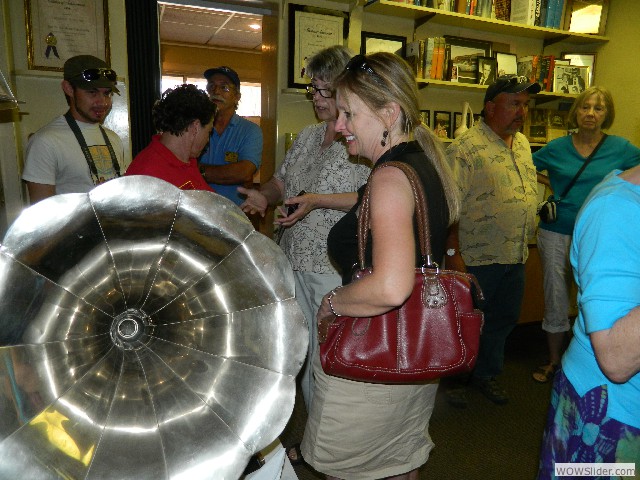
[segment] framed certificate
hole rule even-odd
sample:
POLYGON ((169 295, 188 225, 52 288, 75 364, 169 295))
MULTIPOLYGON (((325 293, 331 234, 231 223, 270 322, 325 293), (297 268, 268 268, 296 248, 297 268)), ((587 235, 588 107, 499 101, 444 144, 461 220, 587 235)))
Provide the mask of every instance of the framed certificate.
POLYGON ((64 63, 68 58, 83 54, 88 54, 110 62, 107 0, 87 0, 80 2, 53 2, 49 0, 25 0, 28 65, 28 69, 41 70, 62 71, 64 63))
POLYGON ((289 88, 305 88, 311 81, 305 74, 306 61, 320 50, 335 45, 343 45, 348 15, 343 12, 313 9, 304 6, 289 4, 289 67, 288 84, 289 88))

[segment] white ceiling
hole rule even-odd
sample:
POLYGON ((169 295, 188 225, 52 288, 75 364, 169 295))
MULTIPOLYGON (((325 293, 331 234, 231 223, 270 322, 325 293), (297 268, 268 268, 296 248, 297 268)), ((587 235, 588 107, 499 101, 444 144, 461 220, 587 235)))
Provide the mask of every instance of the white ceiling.
POLYGON ((212 46, 245 50, 260 51, 262 40, 262 30, 253 30, 248 25, 255 24, 262 25, 262 16, 258 14, 214 9, 197 6, 169 4, 162 2, 158 2, 159 6, 160 30, 160 38, 162 42, 167 42, 205 46, 212 46))

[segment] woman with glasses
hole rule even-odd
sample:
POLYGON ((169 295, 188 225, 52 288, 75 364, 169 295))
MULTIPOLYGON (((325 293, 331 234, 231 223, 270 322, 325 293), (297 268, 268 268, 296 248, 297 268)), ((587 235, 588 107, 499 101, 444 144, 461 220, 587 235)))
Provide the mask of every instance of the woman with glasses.
POLYGON ((569 252, 576 216, 590 191, 599 182, 613 169, 628 169, 640 163, 640 150, 626 139, 612 135, 607 135, 602 131, 611 127, 615 117, 614 103, 611 94, 603 87, 593 86, 581 93, 575 100, 569 112, 568 123, 570 128, 578 128, 572 135, 561 137, 552 141, 533 155, 534 163, 538 172, 546 171, 548 175, 538 174, 538 181, 551 188, 557 204, 557 221, 553 223, 540 222, 537 241, 542 263, 545 306, 542 328, 546 333, 550 361, 532 373, 535 382, 547 383, 559 367, 561 358, 568 339, 572 274, 569 262, 569 252), (577 172, 587 163, 574 184, 569 187, 577 172))
POLYGON ((258 190, 238 189, 248 197, 241 207, 244 212, 265 214, 267 207, 284 201, 284 206, 280 209, 282 216, 275 221, 284 231, 280 244, 292 265, 296 282, 296 297, 306 316, 309 327, 309 351, 308 360, 302 372, 301 387, 307 410, 311 406, 314 383, 310 360, 316 351, 317 342, 315 317, 322 295, 340 284, 340 277, 327 256, 327 236, 331 228, 356 201, 358 188, 366 182, 370 169, 366 163, 356 158, 350 158, 341 137, 335 128, 337 114, 333 83, 353 54, 346 47, 334 46, 323 50, 308 59, 305 71, 312 81, 307 89, 317 117, 321 122, 304 128, 297 136, 278 172, 258 190))
MULTIPOLYGON (((418 479, 418 467, 425 463, 433 446, 427 429, 435 399, 438 382, 408 385, 369 384, 328 376, 322 370, 319 355, 314 355, 316 389, 301 448, 306 462, 331 479, 418 479)), ((336 82, 338 113, 336 128, 344 137, 350 154, 369 159, 377 166, 392 160, 409 164, 416 170, 426 192, 434 258, 444 258, 447 226, 458 218, 458 202, 455 186, 440 141, 421 122, 417 88, 411 67, 398 56, 387 53, 376 53, 371 55, 354 57, 336 82)), ((354 282, 350 282, 352 265, 357 262, 356 230, 360 201, 332 228, 328 241, 330 255, 342 271, 344 286, 329 292, 323 298, 317 315, 320 341, 324 341, 327 325, 341 315, 368 316, 384 313, 404 303, 413 290, 415 267, 423 264, 414 227, 414 198, 408 179, 401 170, 394 168, 375 169, 370 178, 371 233, 366 250, 367 261, 374 272, 354 282)))

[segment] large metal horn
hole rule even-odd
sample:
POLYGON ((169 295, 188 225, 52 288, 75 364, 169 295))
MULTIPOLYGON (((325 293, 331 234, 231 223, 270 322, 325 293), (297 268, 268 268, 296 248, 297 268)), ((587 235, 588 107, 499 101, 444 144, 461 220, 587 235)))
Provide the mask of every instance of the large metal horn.
POLYGON ((238 479, 251 455, 271 443, 283 429, 294 407, 295 377, 304 360, 308 339, 305 320, 294 298, 294 282, 289 264, 275 243, 255 231, 239 208, 221 196, 201 191, 182 191, 163 181, 137 175, 111 181, 85 194, 64 194, 47 199, 25 210, 7 232, 0 250, 0 432, 0 479, 238 479))

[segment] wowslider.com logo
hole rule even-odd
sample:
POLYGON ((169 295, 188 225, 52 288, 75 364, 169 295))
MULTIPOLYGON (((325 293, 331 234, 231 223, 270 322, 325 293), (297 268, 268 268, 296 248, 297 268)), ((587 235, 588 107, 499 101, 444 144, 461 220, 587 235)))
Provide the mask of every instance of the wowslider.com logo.
POLYGON ((583 476, 614 477, 635 477, 635 463, 555 463, 555 475, 558 477, 578 477, 583 476))

